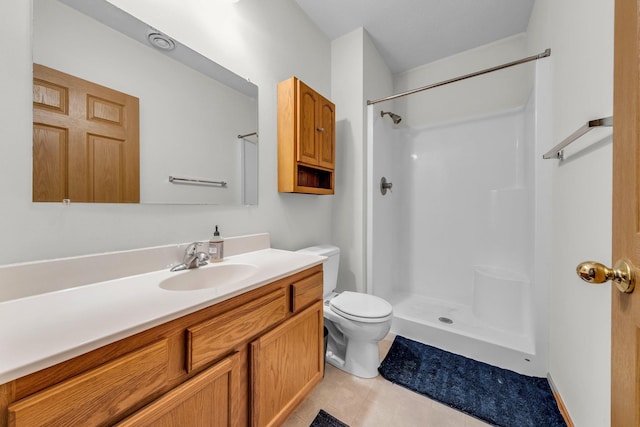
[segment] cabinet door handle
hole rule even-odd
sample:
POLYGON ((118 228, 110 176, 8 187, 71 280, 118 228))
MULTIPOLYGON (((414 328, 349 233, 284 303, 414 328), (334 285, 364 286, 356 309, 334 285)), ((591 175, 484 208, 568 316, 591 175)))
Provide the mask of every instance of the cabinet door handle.
POLYGON ((316 129, 320 132, 324 132, 324 128, 323 127, 319 127, 316 129))

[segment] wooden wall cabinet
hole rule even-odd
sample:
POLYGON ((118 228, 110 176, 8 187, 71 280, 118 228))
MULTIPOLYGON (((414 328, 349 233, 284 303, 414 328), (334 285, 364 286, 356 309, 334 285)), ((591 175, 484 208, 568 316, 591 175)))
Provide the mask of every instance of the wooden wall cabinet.
POLYGON ((78 425, 157 426, 264 426, 281 424, 322 379, 324 367, 322 293, 322 266, 319 265, 201 310, 0 386, 0 427, 74 426, 78 425))
POLYGON ((335 150, 335 105, 296 77, 292 77, 278 84, 278 192, 291 192, 317 194, 334 194, 335 150))

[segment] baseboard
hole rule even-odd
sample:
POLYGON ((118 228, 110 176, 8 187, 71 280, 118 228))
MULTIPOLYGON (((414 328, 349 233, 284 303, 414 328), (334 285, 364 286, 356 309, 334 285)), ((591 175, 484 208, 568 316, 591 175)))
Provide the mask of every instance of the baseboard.
POLYGON ((547 378, 555 399, 559 410, 564 419, 565 423, 566 423, 567 427, 576 427, 571 419, 567 409, 554 383, 550 374, 547 374, 547 378))

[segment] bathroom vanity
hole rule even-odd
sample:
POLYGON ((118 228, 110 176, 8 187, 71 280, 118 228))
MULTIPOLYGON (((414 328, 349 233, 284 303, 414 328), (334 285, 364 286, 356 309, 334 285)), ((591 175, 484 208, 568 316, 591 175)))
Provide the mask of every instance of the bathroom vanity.
MULTIPOLYGON (((129 426, 227 425, 246 426, 280 425, 322 379, 324 366, 323 348, 322 257, 270 249, 264 249, 228 258, 222 263, 177 273, 159 271, 0 303, 0 318, 31 306, 35 311, 21 317, 37 317, 42 327, 35 331, 23 329, 24 341, 4 327, 0 332, 3 340, 0 372, 0 426, 108 425, 129 426), (63 341, 58 347, 40 348, 54 341, 63 341), (52 318, 46 318, 48 304, 58 305, 51 310, 52 318), (83 298, 84 306, 77 306, 77 298, 83 298), (197 287, 195 279, 202 279, 203 286, 197 287), (75 322, 77 331, 66 329, 75 322)), ((19 330, 24 326, 16 322, 12 327, 19 330)))

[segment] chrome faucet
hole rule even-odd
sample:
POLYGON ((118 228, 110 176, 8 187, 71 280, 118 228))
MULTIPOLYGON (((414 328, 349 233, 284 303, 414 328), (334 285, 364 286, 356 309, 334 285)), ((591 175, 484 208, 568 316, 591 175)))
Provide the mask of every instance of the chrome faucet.
POLYGON ((206 265, 209 258, 208 251, 199 251, 198 248, 201 245, 205 245, 209 242, 194 242, 186 247, 184 256, 183 263, 176 265, 169 270, 172 271, 178 271, 200 267, 206 265))

